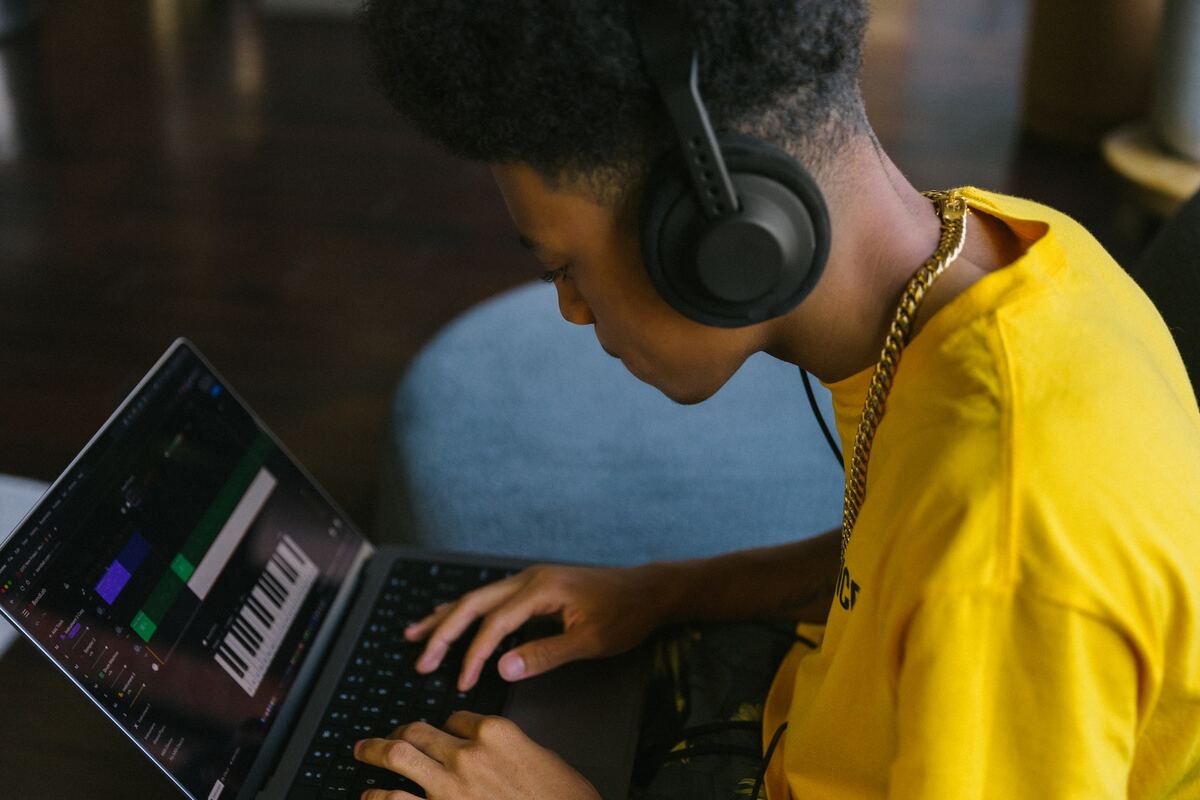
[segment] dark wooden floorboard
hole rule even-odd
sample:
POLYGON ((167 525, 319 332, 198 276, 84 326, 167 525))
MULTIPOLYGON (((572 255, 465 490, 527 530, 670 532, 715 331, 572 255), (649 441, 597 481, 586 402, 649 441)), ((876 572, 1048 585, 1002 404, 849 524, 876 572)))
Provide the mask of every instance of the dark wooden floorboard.
MULTIPOLYGON (((40 28, 0 44, 0 471, 49 480, 58 473, 174 336, 191 336, 297 455, 362 524, 370 521, 390 392, 406 364, 440 327, 474 303, 534 277, 537 268, 520 248, 485 168, 451 159, 420 138, 385 105, 365 78, 355 32, 345 21, 260 17, 249 2, 56 0, 40 28)), ((1092 225, 1112 249, 1129 251, 1112 228, 1115 188, 1097 158, 1025 142, 1019 136, 1019 104, 1026 3, 985 0, 876 0, 863 88, 881 140, 919 187, 974 183, 1049 200, 1092 225)), ((15 798, 172 796, 170 785, 29 647, 21 643, 0 661, 0 794, 15 798)))
POLYGON ((388 392, 417 348, 461 309, 535 274, 526 256, 515 246, 506 214, 483 167, 454 160, 414 136, 366 81, 354 32, 345 22, 260 20, 243 5, 124 4, 114 14, 94 3, 60 3, 39 31, 5 46, 5 66, 18 86, 19 154, 0 166, 0 375, 8 388, 0 401, 0 470, 51 479, 163 347, 176 335, 192 336, 356 519, 369 520, 388 392))

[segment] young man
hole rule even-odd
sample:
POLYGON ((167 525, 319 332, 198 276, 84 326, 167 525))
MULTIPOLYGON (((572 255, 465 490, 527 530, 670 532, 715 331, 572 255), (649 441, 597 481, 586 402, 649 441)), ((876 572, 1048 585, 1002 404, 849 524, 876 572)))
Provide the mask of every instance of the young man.
MULTIPOLYGON (((1164 798, 1200 796, 1200 413, 1175 345, 1152 305, 1095 241, 1072 220, 1034 203, 968 188, 962 254, 947 245, 963 212, 950 198, 932 202, 907 182, 872 136, 857 88, 867 0, 688 0, 680 17, 699 54, 699 84, 716 131, 747 133, 786 151, 812 174, 827 204, 833 236, 824 272, 807 298, 782 315, 740 328, 711 327, 686 318, 660 296, 642 264, 638 220, 647 171, 676 138, 639 53, 626 4, 543 0, 370 0, 364 16, 377 74, 390 101, 454 153, 489 163, 517 229, 555 282, 564 319, 594 328, 600 346, 680 404, 700 402, 715 393, 752 353, 763 351, 812 371, 831 387, 851 478, 846 530, 790 545, 697 561, 615 569, 535 568, 466 596, 408 629, 411 639, 429 639, 419 667, 430 671, 473 621, 483 621, 468 650, 460 682, 471 686, 497 643, 533 615, 560 614, 564 633, 517 647, 498 661, 502 676, 516 681, 570 661, 625 651, 665 624, 689 620, 787 620, 799 624, 796 644, 778 667, 764 710, 761 732, 768 798, 1164 798), (925 265, 946 268, 919 300, 905 293, 911 278, 925 265), (896 365, 897 338, 908 341, 893 377, 872 378, 880 361, 896 365), (888 338, 899 308, 903 336, 888 338)), ((417 779, 433 798, 592 798, 587 782, 504 720, 458 714, 441 731, 419 723, 357 746, 358 757, 417 779)))

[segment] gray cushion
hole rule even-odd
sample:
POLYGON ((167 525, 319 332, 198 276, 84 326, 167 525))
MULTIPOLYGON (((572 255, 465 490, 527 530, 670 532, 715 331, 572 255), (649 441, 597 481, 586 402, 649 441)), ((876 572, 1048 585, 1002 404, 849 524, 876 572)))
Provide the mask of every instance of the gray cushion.
MULTIPOLYGON (((390 449, 385 460, 378 529, 383 540, 535 558, 617 563, 702 555, 791 540, 829 529, 839 523, 843 476, 813 420, 795 367, 762 355, 752 358, 714 398, 696 406, 679 406, 636 379, 598 347, 591 328, 569 325, 559 316, 553 287, 537 284, 517 289, 474 308, 443 330, 418 356, 403 379, 394 400, 390 449)), ((828 419, 833 421, 827 393, 817 386, 828 419)))
MULTIPOLYGON (((0 475, 0 541, 4 540, 30 509, 46 488, 45 484, 25 479, 0 475)), ((17 633, 6 621, 0 618, 0 654, 16 639, 17 633)))

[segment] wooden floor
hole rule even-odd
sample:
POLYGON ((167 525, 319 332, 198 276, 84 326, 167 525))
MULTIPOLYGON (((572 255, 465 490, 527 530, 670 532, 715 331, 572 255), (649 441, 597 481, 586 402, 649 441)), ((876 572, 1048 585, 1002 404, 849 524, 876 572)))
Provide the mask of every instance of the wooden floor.
MULTIPOLYGON (((537 267, 516 242, 507 215, 483 167, 453 160, 417 137, 375 94, 366 80, 353 28, 342 19, 261 16, 249 2, 56 0, 40 28, 0 44, 0 471, 53 479, 174 336, 186 335, 200 346, 299 457, 361 523, 369 523, 390 392, 412 356, 445 323, 474 303, 534 277, 537 267)), ((1096 157, 1024 141, 1019 133, 1021 68, 1027 10, 1025 0, 876 0, 863 88, 881 140, 919 187, 972 183, 1047 200, 1088 223, 1111 249, 1126 257, 1133 249, 1114 229, 1115 187, 1096 157)), ((0 794, 13 798, 172 796, 172 788, 31 650, 22 644, 0 661, 0 794)))

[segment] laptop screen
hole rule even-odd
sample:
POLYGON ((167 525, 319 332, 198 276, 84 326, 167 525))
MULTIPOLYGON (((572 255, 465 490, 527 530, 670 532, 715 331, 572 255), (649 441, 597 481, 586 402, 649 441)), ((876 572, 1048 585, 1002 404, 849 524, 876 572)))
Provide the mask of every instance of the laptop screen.
POLYGON ((174 780, 195 797, 211 799, 236 795, 363 540, 186 343, 179 343, 0 550, 0 605, 174 780))

